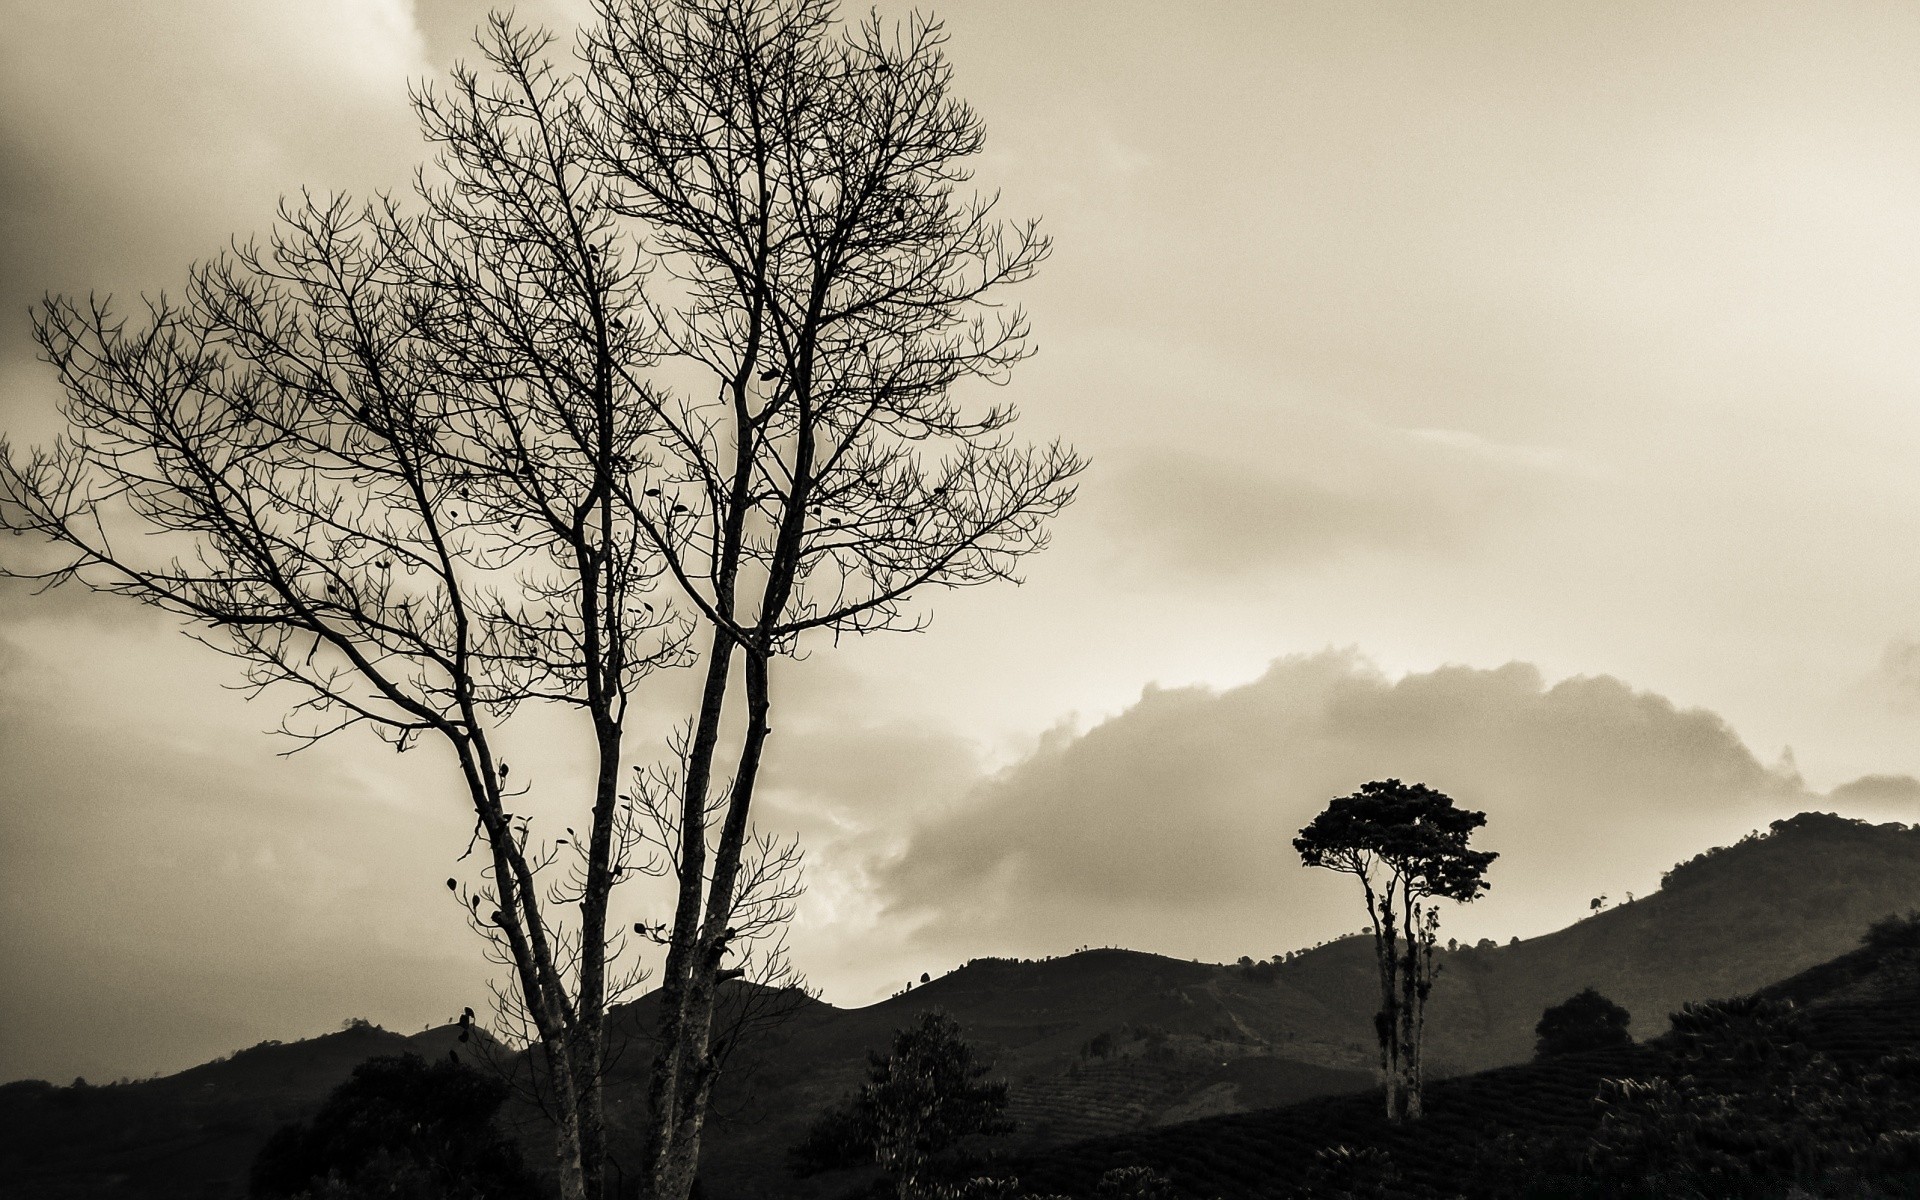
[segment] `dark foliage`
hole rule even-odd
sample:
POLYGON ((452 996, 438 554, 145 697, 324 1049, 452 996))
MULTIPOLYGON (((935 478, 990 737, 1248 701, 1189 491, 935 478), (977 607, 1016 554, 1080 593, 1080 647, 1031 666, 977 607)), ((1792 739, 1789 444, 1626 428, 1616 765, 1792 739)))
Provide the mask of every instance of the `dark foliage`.
POLYGON ((1863 944, 1871 948, 1883 950, 1920 949, 1920 910, 1911 910, 1905 916, 1891 915, 1872 924, 1863 938, 1863 944))
POLYGON ((1254 960, 1247 956, 1243 956, 1236 965, 1241 974, 1252 983, 1270 984, 1276 982, 1279 977, 1281 962, 1275 959, 1254 960))
POLYGON ((1425 785, 1391 779, 1365 783, 1357 793, 1333 800, 1292 843, 1306 865, 1353 871, 1355 862, 1370 856, 1399 868, 1411 881, 1415 897, 1438 896, 1466 903, 1485 893, 1488 886, 1483 876, 1498 853, 1471 850, 1467 844, 1473 832, 1485 824, 1485 814, 1455 807, 1452 798, 1425 785))
POLYGON ((911 1026, 896 1032, 890 1054, 871 1053, 867 1083, 847 1100, 824 1111, 789 1156, 793 1171, 802 1177, 830 1169, 876 1164, 904 1195, 914 1190, 921 1178, 940 1166, 937 1160, 972 1136, 1006 1134, 1014 1127, 1002 1117, 1008 1097, 1005 1081, 985 1081, 988 1065, 977 1062, 958 1025, 941 1010, 923 1012, 911 1026))
POLYGON ((1589 986, 1562 1003, 1546 1009, 1535 1029, 1537 1037, 1536 1056, 1542 1058, 1630 1044, 1633 1040, 1628 1030, 1631 1020, 1629 1012, 1589 986))
POLYGON ((492 1119, 509 1094, 505 1084, 450 1059, 429 1064, 414 1054, 374 1058, 357 1067, 350 1078, 334 1090, 310 1122, 290 1124, 277 1131, 257 1155, 251 1171, 249 1194, 257 1200, 274 1200, 311 1195, 333 1197, 386 1197, 402 1200, 535 1200, 539 1191, 516 1146, 499 1131, 492 1119))
POLYGON ((1597 1099, 1603 1114, 1587 1150, 1586 1173, 1597 1194, 1666 1194, 1740 1197, 1781 1195, 1791 1187, 1808 1196, 1908 1195, 1920 1182, 1905 1154, 1920 1108, 1920 1060, 1911 1049, 1864 1063, 1840 1061, 1810 1046, 1807 1016, 1789 1002, 1764 996, 1686 1006, 1674 1015, 1664 1071, 1650 1078, 1607 1080, 1597 1099))
POLYGON ((1124 1166, 1111 1169, 1102 1176, 1096 1188, 1096 1195, 1102 1200, 1180 1200, 1171 1180, 1148 1166, 1124 1166))
POLYGON ((1620 1044, 1436 1082, 1421 1122, 1384 1121, 1377 1093, 1327 1097, 1282 1109, 1231 1115, 1085 1142, 1007 1166, 1032 1192, 1097 1197, 1097 1181, 1116 1161, 1150 1166, 1179 1182, 1178 1196, 1287 1200, 1367 1196, 1403 1200, 1644 1200, 1765 1200, 1920 1197, 1920 983, 1912 969, 1920 953, 1897 945, 1869 946, 1750 997, 1683 1006, 1669 1033, 1646 1044, 1620 1044))

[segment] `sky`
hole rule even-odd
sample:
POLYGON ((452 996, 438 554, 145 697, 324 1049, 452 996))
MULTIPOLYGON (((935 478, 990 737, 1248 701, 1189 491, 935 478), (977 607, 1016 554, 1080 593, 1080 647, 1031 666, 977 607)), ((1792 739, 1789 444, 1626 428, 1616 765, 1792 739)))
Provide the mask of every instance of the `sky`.
MULTIPOLYGON (((828 646, 783 667, 762 826, 802 839, 809 887, 791 935, 795 963, 831 1003, 861 1005, 980 954, 1038 956, 1109 944, 1215 961, 1287 951, 1359 928, 1363 914, 1337 878, 1300 867, 1289 840, 1327 801, 1377 777, 1418 778, 1487 813, 1492 893, 1445 917, 1449 935, 1531 937, 1578 919, 1595 896, 1651 892, 1672 862, 1806 808, 1916 823, 1920 813, 1920 75, 1920 9, 1879 3, 1115 3, 972 0, 943 7, 958 87, 988 126, 977 180, 1055 238, 1053 259, 1020 293, 1040 347, 1008 388, 1030 439, 1067 438, 1095 464, 1022 583, 940 596, 927 632, 828 646)), ((0 1078, 138 1077, 363 1016, 404 1031, 481 1003, 488 971, 444 888, 471 831, 440 762, 348 738, 284 759, 275 702, 234 693, 235 669, 155 614, 84 594, 5 588, 0 614, 0 1078)), ((56 432, 56 385, 31 346, 27 309, 43 294, 177 290, 188 264, 268 225, 283 194, 404 188, 421 154, 406 87, 445 72, 485 7, 465 0, 180 1, 5 0, 0 59, 0 426, 19 445, 56 432)), ((579 774, 578 744, 536 721, 512 752, 555 795, 579 774)), ((642 700, 649 728, 666 729, 686 711, 688 679, 667 677, 642 700)), ((539 0, 520 15, 570 29, 577 0, 539 0)))

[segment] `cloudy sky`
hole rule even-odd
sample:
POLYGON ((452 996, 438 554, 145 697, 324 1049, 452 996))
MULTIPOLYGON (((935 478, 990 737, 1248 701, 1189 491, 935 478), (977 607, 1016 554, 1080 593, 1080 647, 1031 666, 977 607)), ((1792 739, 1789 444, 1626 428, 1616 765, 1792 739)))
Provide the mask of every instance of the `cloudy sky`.
MULTIPOLYGON (((1109 943, 1210 960, 1287 950, 1357 927, 1361 914, 1337 880, 1298 868, 1287 839, 1330 798, 1384 775, 1422 779, 1489 813, 1494 893, 1448 923, 1462 937, 1539 934, 1576 918, 1595 894, 1651 890, 1672 861, 1806 807, 1915 822, 1920 812, 1920 177, 1920 9, 1896 4, 1131 4, 969 0, 945 9, 960 86, 990 129, 979 178, 1054 234, 1056 257, 1024 293, 1042 348, 1011 389, 1033 438, 1069 437, 1096 465, 1026 584, 941 598, 930 632, 840 647, 789 668, 763 820, 806 843, 810 890, 793 938, 797 962, 833 1003, 859 1004, 979 953, 1038 955, 1109 943)), ((486 974, 442 884, 469 831, 429 761, 350 741, 280 760, 274 707, 226 691, 233 669, 152 615, 70 593, 34 598, 13 587, 0 595, 0 1078, 142 1075, 362 1015, 403 1030, 480 1002, 486 974)), ((25 310, 42 293, 177 287, 189 262, 265 225, 283 193, 403 187, 419 155, 404 90, 446 69, 484 6, 474 0, 5 1, 0 58, 0 424, 19 442, 56 429, 52 380, 34 358, 25 310)), ((559 791, 577 766, 565 741, 541 738, 519 757, 559 791)), ((574 0, 541 0, 521 15, 571 25, 574 0)), ((664 728, 685 698, 669 680, 647 711, 664 728)))

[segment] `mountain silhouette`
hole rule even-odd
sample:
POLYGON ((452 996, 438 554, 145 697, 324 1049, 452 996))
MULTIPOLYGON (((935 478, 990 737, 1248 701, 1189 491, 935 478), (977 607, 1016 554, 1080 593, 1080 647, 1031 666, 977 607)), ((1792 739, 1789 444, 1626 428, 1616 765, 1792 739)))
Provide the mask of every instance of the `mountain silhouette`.
MULTIPOLYGON (((859 1084, 869 1052, 926 1009, 944 1009, 1010 1086, 1009 1115, 1020 1125, 1006 1153, 1106 1137, 1126 1139, 1205 1118, 1231 1121, 1375 1087, 1372 1014, 1377 1005, 1370 939, 1352 936, 1276 964, 1212 965, 1111 948, 1040 960, 980 959, 880 1003, 852 1010, 799 998, 786 1022, 745 1042, 734 1060, 756 1067, 724 1076, 703 1175, 709 1198, 838 1195, 845 1181, 791 1179, 784 1156, 815 1114, 859 1084)), ((1807 813, 1675 867, 1657 893, 1595 914, 1559 932, 1510 945, 1444 952, 1428 1026, 1435 1077, 1526 1064, 1542 1010, 1591 985, 1631 1011, 1636 1038, 1656 1036, 1680 1004, 1783 986, 1814 968, 1841 972, 1871 921, 1920 907, 1920 830, 1807 813)), ((323 1038, 259 1046, 163 1079, 107 1087, 66 1088, 30 1081, 0 1086, 0 1171, 13 1195, 30 1198, 239 1196, 250 1156, 278 1125, 308 1116, 359 1061, 410 1050, 430 1059, 475 1051, 450 1026, 409 1037, 360 1024, 323 1038)), ((609 1079, 609 1120, 616 1165, 636 1161, 654 996, 615 1012, 616 1040, 627 1044, 609 1079)), ((519 1114, 531 1143, 542 1135, 532 1113, 519 1114)), ((541 1164, 551 1156, 535 1143, 527 1158, 541 1164)))

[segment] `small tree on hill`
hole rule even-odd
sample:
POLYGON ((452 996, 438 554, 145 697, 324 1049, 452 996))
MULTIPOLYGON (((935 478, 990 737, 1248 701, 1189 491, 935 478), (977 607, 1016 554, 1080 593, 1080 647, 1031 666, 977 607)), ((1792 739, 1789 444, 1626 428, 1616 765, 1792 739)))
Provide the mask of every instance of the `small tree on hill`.
POLYGON ((804 1175, 871 1161, 892 1181, 901 1200, 917 1200, 939 1194, 931 1178, 936 1158, 970 1136, 1005 1134, 1014 1128, 1002 1115, 1008 1098, 1005 1081, 985 1081, 988 1065, 976 1062, 974 1052, 951 1017, 937 1010, 921 1013, 914 1024, 896 1033, 889 1055, 870 1054, 869 1080, 846 1102, 825 1111, 789 1155, 796 1173, 804 1175))
POLYGON ((1560 1004, 1547 1008, 1536 1026, 1536 1056, 1545 1058, 1631 1044, 1633 1040, 1628 1030, 1631 1020, 1630 1012, 1589 986, 1560 1004))
POLYGON ((1426 1004, 1434 976, 1438 922, 1437 897, 1467 903, 1487 891, 1484 873, 1497 854, 1468 848, 1471 833, 1485 824, 1485 814, 1456 808, 1450 797, 1426 786, 1392 779, 1367 783, 1354 794, 1334 800, 1292 843, 1306 865, 1352 874, 1361 882, 1372 927, 1379 973, 1381 1008, 1375 1017, 1389 1121, 1419 1118, 1423 1080, 1421 1053, 1426 1004))

